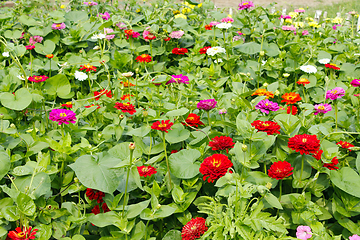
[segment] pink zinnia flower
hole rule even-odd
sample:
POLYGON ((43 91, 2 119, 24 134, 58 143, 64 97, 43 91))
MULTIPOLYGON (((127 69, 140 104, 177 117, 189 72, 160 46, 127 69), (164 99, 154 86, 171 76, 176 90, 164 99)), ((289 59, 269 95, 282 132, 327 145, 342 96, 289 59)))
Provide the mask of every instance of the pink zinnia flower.
POLYGON ((305 36, 309 34, 308 30, 304 30, 303 32, 302 30, 302 35, 305 36))
POLYGON ((184 35, 184 31, 180 30, 179 31, 175 31, 171 32, 169 36, 174 39, 179 39, 184 35))
POLYGON ((121 22, 119 23, 117 23, 116 25, 119 29, 123 30, 128 28, 127 27, 125 23, 121 22))
POLYGON ((197 104, 197 108, 200 109, 207 111, 208 111, 216 107, 217 101, 214 99, 204 99, 206 100, 202 100, 197 104))
POLYGON ((52 25, 52 29, 55 30, 61 30, 65 28, 66 28, 66 27, 65 23, 53 23, 52 25))
POLYGON ((360 236, 359 236, 355 234, 355 235, 349 237, 349 240, 360 240, 360 236))
POLYGON ((278 111, 279 109, 279 108, 278 104, 267 99, 263 99, 265 100, 261 100, 255 107, 255 109, 259 109, 260 111, 264 113, 269 114, 269 111, 278 111))
POLYGON ((306 240, 312 237, 312 235, 311 228, 308 226, 301 226, 303 225, 299 226, 298 225, 296 235, 298 239, 305 240, 306 240))
POLYGON ((254 7, 254 3, 251 1, 244 1, 246 2, 241 2, 243 3, 239 4, 239 8, 237 9, 241 10, 248 9, 252 7, 254 7))
POLYGON ((50 112, 49 117, 49 119, 53 121, 58 122, 59 125, 64 124, 62 123, 69 124, 71 121, 71 123, 75 123, 76 118, 76 114, 73 111, 65 109, 54 109, 50 112))
POLYGON ((220 24, 220 22, 214 21, 213 21, 208 24, 211 26, 215 26, 219 24, 220 24))
POLYGON ((316 115, 320 113, 324 114, 332 110, 332 106, 330 104, 324 103, 326 104, 318 104, 314 106, 314 109, 317 111, 313 114, 316 115))
POLYGON ((113 38, 116 36, 112 34, 110 35, 107 34, 114 32, 114 30, 110 28, 104 28, 104 34, 106 35, 106 39, 109 40, 113 39, 113 38))
POLYGON ((32 82, 43 82, 47 80, 49 78, 46 76, 42 75, 40 76, 32 76, 28 77, 28 80, 32 82))
POLYGON ((37 36, 37 35, 33 37, 34 41, 38 43, 41 43, 43 41, 43 37, 39 36, 37 36))
POLYGON ((291 19, 291 16, 287 15, 281 15, 279 19, 291 19))
POLYGON ((93 6, 98 5, 98 3, 90 1, 91 2, 83 2, 83 4, 89 6, 93 6))
POLYGON ((300 13, 304 13, 306 11, 303 9, 295 9, 294 12, 300 13))
POLYGON ((359 87, 360 85, 360 79, 354 79, 353 81, 352 79, 351 85, 354 87, 359 87))
POLYGON ((101 19, 108 20, 110 19, 110 14, 107 12, 103 12, 105 13, 99 13, 98 16, 101 17, 103 18, 101 19))
POLYGON ((341 24, 337 24, 332 27, 334 29, 332 30, 336 30, 338 29, 336 28, 341 26, 341 24))
POLYGON ((25 46, 27 50, 31 50, 35 48, 35 46, 33 45, 28 45, 26 46, 25 46))
POLYGON ((337 87, 331 90, 328 90, 326 93, 326 99, 328 99, 335 100, 344 96, 345 95, 345 91, 344 89, 340 87, 337 87))
POLYGON ((24 37, 25 32, 22 32, 22 34, 20 38, 18 39, 23 39, 24 37))
POLYGON ((155 37, 150 31, 147 30, 151 28, 149 27, 147 27, 145 31, 143 33, 143 37, 145 41, 153 40, 156 39, 156 35, 155 37))
POLYGON ((293 25, 289 26, 284 26, 286 25, 282 26, 282 30, 287 31, 296 31, 296 29, 293 25))
POLYGON ((230 23, 234 22, 234 19, 230 17, 225 17, 227 18, 224 18, 220 21, 223 22, 230 23))
POLYGON ((181 74, 179 75, 172 75, 172 78, 165 84, 167 85, 171 83, 177 83, 181 84, 179 83, 189 84, 189 78, 186 76, 181 74))

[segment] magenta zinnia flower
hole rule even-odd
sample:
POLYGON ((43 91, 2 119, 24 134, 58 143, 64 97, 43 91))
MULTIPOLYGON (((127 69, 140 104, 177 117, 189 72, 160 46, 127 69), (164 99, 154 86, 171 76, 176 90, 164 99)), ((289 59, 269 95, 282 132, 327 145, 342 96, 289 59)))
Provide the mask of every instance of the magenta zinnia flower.
POLYGON ((75 123, 76 118, 76 114, 73 111, 65 109, 54 109, 50 112, 49 117, 49 119, 53 121, 58 122, 59 125, 64 124, 62 123, 69 124, 71 121, 71 123, 75 123))
POLYGON ((335 100, 344 96, 345 95, 345 91, 344 89, 340 87, 337 87, 331 90, 328 90, 326 93, 326 99, 328 99, 335 100))
POLYGON ((341 26, 341 24, 337 24, 332 27, 334 29, 332 30, 336 30, 338 29, 336 28, 341 26))
POLYGON ((110 19, 110 14, 107 12, 103 12, 105 13, 99 13, 98 16, 101 17, 103 18, 101 19, 108 20, 110 19))
POLYGON ((291 19, 291 16, 287 15, 281 15, 279 19, 291 19))
POLYGON ((349 237, 349 240, 360 240, 360 235, 359 237, 356 233, 355 235, 349 237))
POLYGON ((179 39, 184 35, 184 31, 180 30, 179 31, 175 31, 171 32, 169 36, 174 39, 179 39))
POLYGON ((214 21, 213 21, 208 24, 211 26, 215 26, 219 24, 220 24, 220 22, 214 21))
POLYGON ((317 111, 313 114, 316 115, 320 113, 323 113, 324 114, 332 110, 332 106, 330 104, 324 103, 326 104, 318 104, 314 106, 314 109, 317 111))
POLYGON ((303 32, 302 30, 302 35, 304 36, 309 35, 309 34, 308 30, 304 30, 303 32))
POLYGON ((52 25, 52 29, 55 30, 61 30, 65 28, 66 28, 66 27, 65 23, 53 23, 52 25))
POLYGON ((225 17, 227 18, 223 18, 221 21, 221 22, 230 23, 234 22, 234 19, 230 17, 225 17))
POLYGON ((172 78, 165 84, 167 85, 171 83, 177 83, 181 84, 179 83, 189 84, 189 78, 186 76, 181 74, 179 75, 172 75, 172 78))
POLYGON ((306 240, 312 237, 312 235, 311 228, 308 226, 302 226, 302 225, 297 227, 296 237, 299 239, 306 240))
POLYGON ((90 1, 88 2, 83 2, 83 4, 89 6, 93 6, 98 5, 98 3, 90 1))
POLYGON ((267 99, 263 99, 265 100, 261 100, 255 107, 255 109, 259 109, 260 111, 264 113, 269 114, 269 111, 275 111, 279 110, 279 108, 278 104, 267 99))
POLYGON ((250 9, 248 8, 254 7, 254 3, 251 1, 244 1, 246 2, 241 2, 243 3, 239 4, 239 10, 250 9))
POLYGON ((354 79, 353 81, 352 79, 351 85, 354 87, 359 87, 360 85, 360 79, 354 79))
POLYGON ((39 76, 32 76, 28 77, 28 81, 35 82, 42 82, 47 81, 45 80, 49 78, 48 77, 43 75, 39 76))
POLYGON ((31 50, 35 48, 35 45, 29 45, 25 46, 27 50, 31 50))
POLYGON ((207 111, 208 111, 216 107, 217 101, 214 99, 204 99, 206 100, 202 100, 197 104, 197 108, 200 109, 207 111))

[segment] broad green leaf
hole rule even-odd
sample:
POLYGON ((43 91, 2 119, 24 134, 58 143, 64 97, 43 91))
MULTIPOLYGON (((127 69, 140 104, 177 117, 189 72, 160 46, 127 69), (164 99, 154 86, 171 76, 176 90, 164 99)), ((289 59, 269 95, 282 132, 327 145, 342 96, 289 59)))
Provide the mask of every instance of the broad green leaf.
POLYGON ((49 40, 45 40, 43 44, 39 43, 35 43, 35 51, 40 54, 46 55, 48 54, 52 54, 54 52, 55 48, 55 43, 53 41, 49 40))
POLYGON ((24 109, 29 106, 32 101, 32 96, 28 89, 24 88, 21 88, 15 92, 15 95, 11 93, 7 92, 2 93, 0 97, 1 103, 3 106, 10 109, 19 111, 24 109))
POLYGON ((171 117, 182 116, 189 112, 190 111, 186 108, 180 108, 182 109, 178 109, 167 112, 166 115, 167 117, 171 117))
POLYGON ((115 212, 113 211, 109 211, 111 212, 96 214, 98 215, 91 215, 88 219, 88 221, 95 225, 99 227, 103 227, 111 225, 115 225, 116 226, 121 225, 121 221, 122 221, 121 217, 115 212))
POLYGON ((147 135, 150 132, 151 128, 151 127, 147 125, 144 125, 138 128, 134 129, 133 129, 126 133, 126 135, 133 136, 143 137, 147 135))
POLYGON ((159 209, 158 207, 155 212, 148 208, 145 209, 141 212, 140 217, 141 219, 146 220, 151 220, 159 218, 163 218, 167 217, 171 215, 175 212, 176 208, 171 207, 167 205, 161 205, 159 209))
POLYGON ((344 167, 337 171, 334 171, 336 170, 330 171, 330 179, 334 184, 334 185, 347 193, 356 197, 360 198, 360 191, 359 193, 360 185, 360 178, 358 174, 352 169, 348 167, 344 167))
POLYGON ((165 133, 165 138, 169 143, 173 144, 184 141, 190 137, 190 131, 181 126, 182 127, 174 128, 173 130, 169 130, 169 131, 166 135, 165 133))
POLYGON ((58 74, 46 80, 45 84, 43 88, 46 90, 47 94, 52 95, 56 95, 60 97, 61 98, 66 97, 69 93, 70 95, 71 87, 70 82, 64 74, 58 74))
POLYGON ((34 199, 36 199, 44 195, 51 196, 52 191, 51 190, 51 180, 49 176, 49 175, 44 172, 39 172, 33 177, 32 175, 28 176, 18 177, 14 180, 14 183, 20 191, 25 192, 28 188, 29 190, 30 196, 34 199))
POLYGON ((280 202, 279 202, 278 198, 275 197, 272 193, 268 192, 269 193, 266 193, 264 197, 267 202, 268 203, 273 207, 278 208, 276 209, 281 209, 281 210, 283 209, 280 202))
POLYGON ((175 176, 181 179, 189 179, 194 177, 199 174, 200 163, 199 162, 195 162, 201 155, 199 151, 198 150, 190 149, 185 149, 170 155, 169 161, 170 169, 171 173, 175 176))
POLYGON ((2 216, 7 220, 13 222, 18 220, 19 218, 20 220, 20 215, 16 206, 7 206, 3 208, 2 207, 1 212, 2 216))
POLYGON ((40 224, 40 225, 35 226, 34 229, 38 229, 37 234, 36 233, 37 238, 35 239, 40 240, 46 240, 50 239, 50 238, 52 234, 52 229, 51 225, 40 224))
POLYGON ((143 209, 147 208, 150 202, 150 200, 148 200, 135 204, 126 206, 127 212, 127 218, 129 219, 137 217, 143 210, 143 209))
POLYGON ((253 42, 251 42, 247 43, 241 44, 235 47, 237 49, 241 52, 247 54, 255 54, 260 52, 261 50, 261 45, 257 43, 253 42))
POLYGON ((30 197, 23 193, 19 193, 19 194, 16 199, 16 201, 15 201, 17 205, 19 210, 24 214, 28 216, 32 216, 35 214, 36 210, 36 206, 34 202, 30 197))
POLYGON ((10 169, 11 164, 10 162, 10 158, 8 154, 3 150, 1 150, 0 153, 0 180, 7 174, 10 169))
POLYGON ((164 236, 162 240, 180 240, 182 239, 181 234, 182 233, 178 230, 171 230, 167 232, 165 236, 164 236))

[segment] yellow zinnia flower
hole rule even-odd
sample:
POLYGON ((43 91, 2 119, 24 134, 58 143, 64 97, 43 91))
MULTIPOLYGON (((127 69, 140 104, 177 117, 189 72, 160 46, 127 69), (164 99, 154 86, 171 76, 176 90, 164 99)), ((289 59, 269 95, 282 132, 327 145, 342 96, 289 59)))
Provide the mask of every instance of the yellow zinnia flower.
POLYGON ((336 17, 332 20, 332 23, 340 24, 343 20, 342 18, 336 17))
POLYGON ((67 6, 64 5, 61 5, 60 8, 63 9, 67 6))
POLYGON ((287 14, 293 18, 296 18, 299 14, 300 13, 294 12, 289 12, 291 13, 287 14))
POLYGON ((180 18, 187 19, 186 15, 182 14, 178 14, 173 17, 177 18, 180 18))

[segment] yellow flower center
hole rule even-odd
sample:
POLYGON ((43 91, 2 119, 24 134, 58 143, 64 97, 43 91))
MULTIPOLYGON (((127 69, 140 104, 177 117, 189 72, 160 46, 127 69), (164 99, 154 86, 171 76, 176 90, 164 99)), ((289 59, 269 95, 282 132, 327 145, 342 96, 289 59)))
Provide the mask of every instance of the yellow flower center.
POLYGON ((147 54, 142 54, 141 56, 142 58, 146 58, 147 56, 147 54))
POLYGON ((303 143, 306 143, 307 141, 306 137, 305 139, 304 137, 302 140, 303 143))
POLYGON ((333 94, 336 94, 337 92, 337 90, 335 90, 330 92, 333 94))
POLYGON ((149 168, 147 167, 145 167, 142 169, 143 173, 147 173, 149 170, 149 168))
POLYGON ((214 167, 219 167, 221 164, 221 160, 213 159, 212 163, 214 167))
POLYGON ((36 76, 35 79, 36 80, 38 81, 42 79, 42 77, 38 76, 36 76))
POLYGON ((189 117, 188 120, 193 121, 194 119, 194 117, 189 117))
POLYGON ((62 25, 60 24, 56 24, 56 27, 60 27, 62 25))
POLYGON ((67 105, 72 105, 72 102, 66 102, 67 105))
POLYGON ((323 110, 325 110, 325 107, 323 106, 319 106, 318 109, 323 110))
POLYGON ((17 237, 23 238, 21 237, 25 237, 25 233, 23 232, 21 232, 17 234, 19 236, 17 237))
POLYGON ((270 104, 266 103, 265 106, 268 106, 270 104))
POLYGON ((66 117, 67 116, 66 113, 60 113, 60 117, 66 117))
POLYGON ((249 3, 248 2, 244 2, 243 5, 248 5, 249 3))
POLYGON ((168 125, 166 124, 159 124, 158 126, 161 128, 164 128, 168 125))

